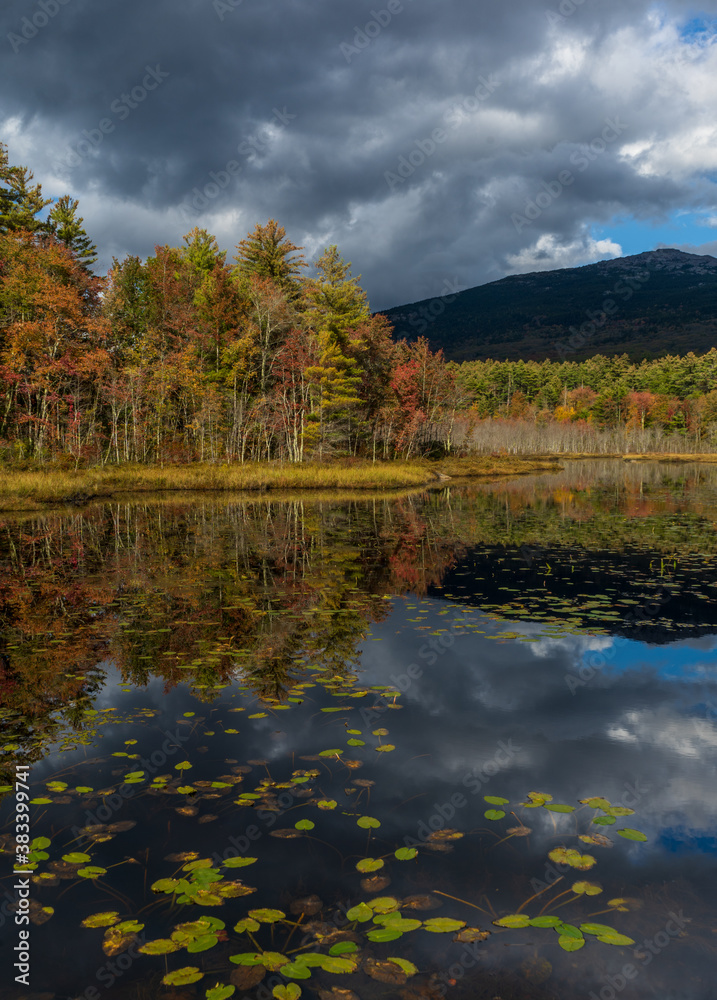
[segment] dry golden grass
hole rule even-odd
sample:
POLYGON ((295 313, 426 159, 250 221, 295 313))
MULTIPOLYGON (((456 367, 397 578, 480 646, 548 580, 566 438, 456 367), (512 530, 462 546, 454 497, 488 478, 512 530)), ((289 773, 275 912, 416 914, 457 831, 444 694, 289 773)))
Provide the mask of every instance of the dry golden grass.
POLYGON ((74 471, 20 471, 0 470, 0 510, 34 510, 50 504, 83 503, 96 498, 107 498, 126 493, 158 493, 170 491, 195 492, 217 491, 382 490, 417 488, 441 481, 442 477, 514 475, 556 469, 555 461, 489 457, 477 459, 458 459, 435 462, 419 461, 374 463, 357 461, 295 464, 255 463, 224 465, 128 466, 96 468, 74 471))

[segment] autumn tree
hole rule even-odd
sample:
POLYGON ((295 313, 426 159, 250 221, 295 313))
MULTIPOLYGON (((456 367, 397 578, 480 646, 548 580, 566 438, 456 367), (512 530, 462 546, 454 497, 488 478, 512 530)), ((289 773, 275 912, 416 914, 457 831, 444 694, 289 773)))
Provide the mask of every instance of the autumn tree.
POLYGON ((270 219, 266 225, 257 224, 252 232, 236 246, 237 252, 234 258, 237 262, 237 271, 240 278, 244 279, 253 277, 271 280, 288 292, 294 293, 301 270, 307 266, 302 253, 303 247, 297 246, 287 238, 285 228, 279 225, 274 219, 270 219))

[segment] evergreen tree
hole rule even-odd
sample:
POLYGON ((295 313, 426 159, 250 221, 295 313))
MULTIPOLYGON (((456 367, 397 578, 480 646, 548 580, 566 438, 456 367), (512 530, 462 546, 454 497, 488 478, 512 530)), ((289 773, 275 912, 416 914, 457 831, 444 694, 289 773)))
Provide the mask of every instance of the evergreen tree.
POLYGON ((225 264, 226 252, 219 249, 216 238, 205 229, 194 227, 188 234, 183 237, 186 247, 182 248, 182 253, 185 258, 192 266, 194 270, 203 274, 211 273, 216 266, 225 264))
POLYGON ((344 261, 339 253, 336 245, 330 245, 316 262, 317 278, 304 282, 305 319, 314 330, 328 333, 332 341, 340 346, 343 351, 347 345, 347 331, 358 327, 370 319, 370 312, 366 293, 359 287, 360 276, 350 277, 351 264, 344 261))
POLYGON ((21 230, 34 231, 45 229, 45 224, 36 217, 52 200, 43 198, 40 184, 32 184, 33 173, 25 167, 10 166, 8 148, 0 142, 0 233, 21 230))
POLYGON ((69 195, 65 195, 57 201, 49 213, 47 223, 48 231, 75 253, 76 257, 88 271, 97 260, 97 249, 88 236, 83 226, 84 219, 77 215, 79 201, 72 199, 69 195))
POLYGON ((298 285, 297 281, 301 269, 307 266, 300 252, 304 248, 295 245, 286 236, 285 229, 271 218, 265 226, 257 224, 255 228, 236 248, 238 252, 235 256, 239 276, 243 278, 254 277, 269 278, 287 291, 295 293, 298 285))

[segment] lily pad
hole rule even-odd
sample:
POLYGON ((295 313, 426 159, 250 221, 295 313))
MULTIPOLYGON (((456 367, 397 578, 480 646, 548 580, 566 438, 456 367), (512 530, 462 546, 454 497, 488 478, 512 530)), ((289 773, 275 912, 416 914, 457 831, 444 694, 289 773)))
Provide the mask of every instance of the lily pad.
POLYGON ((104 911, 85 918, 82 922, 82 926, 90 928, 110 927, 120 922, 120 915, 115 911, 104 911))
POLYGON ((152 955, 157 955, 168 954, 179 950, 182 946, 179 942, 169 939, 158 939, 153 941, 147 942, 139 947, 138 951, 143 954, 152 955))
POLYGON ((356 863, 355 867, 360 872, 367 872, 376 871, 384 867, 384 863, 383 859, 365 858, 356 863))
POLYGON ((188 985, 199 981, 205 975, 196 967, 186 967, 169 973, 163 977, 162 982, 165 985, 188 985))
POLYGON ((278 1000, 298 1000, 302 993, 301 988, 294 983, 290 983, 283 985, 278 985, 273 988, 273 996, 278 1000))
POLYGON ((286 914, 282 911, 277 909, 263 908, 258 909, 249 910, 249 916, 250 916, 261 923, 267 923, 271 924, 286 918, 286 914))
POLYGON ((234 994, 236 987, 232 985, 217 984, 216 986, 206 991, 206 1000, 226 1000, 234 994))
POLYGON ((434 933, 450 933, 455 932, 466 926, 466 922, 450 918, 430 918, 424 922, 423 926, 425 930, 434 933))
POLYGON ((508 928, 521 928, 529 926, 531 922, 529 917, 525 914, 511 914, 493 921, 495 925, 508 928))
POLYGON ((630 828, 622 828, 617 831, 618 835, 626 839, 633 841, 646 842, 648 839, 646 835, 640 831, 630 828))

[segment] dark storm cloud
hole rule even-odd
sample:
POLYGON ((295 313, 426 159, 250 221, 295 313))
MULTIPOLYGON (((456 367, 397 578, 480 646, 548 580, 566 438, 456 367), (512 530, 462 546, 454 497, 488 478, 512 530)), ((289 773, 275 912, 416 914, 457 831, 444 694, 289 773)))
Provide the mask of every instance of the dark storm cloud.
POLYGON ((11 161, 29 164, 51 195, 74 192, 106 266, 112 254, 150 253, 155 242, 176 243, 195 222, 216 232, 223 246, 233 246, 256 223, 274 215, 311 254, 333 241, 363 274, 374 307, 382 307, 438 293, 447 278, 465 287, 514 271, 578 263, 616 252, 614 243, 593 241, 587 227, 626 212, 653 218, 676 208, 707 206, 711 189, 693 186, 700 162, 657 173, 644 140, 673 142, 694 103, 689 84, 709 55, 704 46, 685 46, 670 25, 686 17, 687 4, 667 3, 661 21, 647 1, 566 0, 547 8, 525 0, 505 4, 448 0, 376 0, 376 4, 319 0, 210 0, 92 3, 88 0, 14 0, 0 13, 0 39, 5 47, 0 79, 4 100, 0 137, 10 145, 11 161), (640 72, 652 35, 661 39, 660 58, 653 74, 640 72), (617 123, 614 140, 600 140, 609 122, 617 123), (639 52, 626 36, 631 30, 645 45, 639 52), (566 169, 574 180, 557 188, 566 169))

